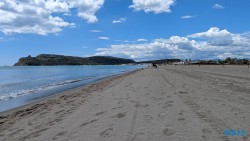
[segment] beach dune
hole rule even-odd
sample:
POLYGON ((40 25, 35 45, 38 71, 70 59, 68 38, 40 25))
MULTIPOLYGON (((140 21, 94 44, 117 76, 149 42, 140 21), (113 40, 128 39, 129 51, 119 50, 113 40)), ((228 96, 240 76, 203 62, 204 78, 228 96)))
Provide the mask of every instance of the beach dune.
POLYGON ((166 141, 250 141, 250 73, 250 69, 244 66, 204 66, 161 66, 157 68, 148 68, 127 73, 100 81, 95 83, 59 94, 14 110, 4 112, 0 114, 0 141, 24 141, 28 140, 37 141, 52 141, 52 140, 65 141, 166 141), (245 130, 246 136, 225 136, 224 131, 228 129, 233 130, 245 130))

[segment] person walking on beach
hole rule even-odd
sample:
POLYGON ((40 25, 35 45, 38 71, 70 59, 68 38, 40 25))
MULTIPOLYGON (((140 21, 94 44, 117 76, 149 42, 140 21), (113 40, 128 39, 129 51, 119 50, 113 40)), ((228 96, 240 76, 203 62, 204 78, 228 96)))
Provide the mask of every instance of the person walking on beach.
POLYGON ((152 66, 155 68, 157 68, 157 65, 154 63, 152 63, 152 66))

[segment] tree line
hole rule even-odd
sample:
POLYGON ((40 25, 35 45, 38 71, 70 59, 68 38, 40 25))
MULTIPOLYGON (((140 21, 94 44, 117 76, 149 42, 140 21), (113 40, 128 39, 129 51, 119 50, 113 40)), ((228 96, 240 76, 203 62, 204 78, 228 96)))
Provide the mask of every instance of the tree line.
POLYGON ((216 60, 200 60, 195 63, 199 64, 231 64, 244 65, 248 65, 250 61, 247 59, 241 59, 228 57, 223 60, 220 59, 216 60))

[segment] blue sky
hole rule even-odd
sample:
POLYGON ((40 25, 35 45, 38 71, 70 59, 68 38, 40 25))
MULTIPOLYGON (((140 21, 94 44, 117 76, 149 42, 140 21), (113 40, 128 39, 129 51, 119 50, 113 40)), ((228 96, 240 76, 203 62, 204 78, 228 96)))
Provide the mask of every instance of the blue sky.
POLYGON ((250 58, 250 20, 249 16, 250 10, 250 1, 246 0, 239 1, 235 0, 208 0, 204 1, 200 0, 45 0, 2 0, 0 3, 0 65, 13 65, 21 57, 30 55, 35 56, 42 53, 51 54, 58 54, 76 56, 106 55, 133 59, 137 61, 155 59, 171 58, 190 59, 213 59, 217 58, 222 59, 227 57, 250 58))

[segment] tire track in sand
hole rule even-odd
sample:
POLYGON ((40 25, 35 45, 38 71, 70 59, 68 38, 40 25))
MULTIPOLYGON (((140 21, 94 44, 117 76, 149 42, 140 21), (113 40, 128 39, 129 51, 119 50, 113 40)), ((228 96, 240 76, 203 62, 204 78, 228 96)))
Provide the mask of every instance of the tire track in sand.
MULTIPOLYGON (((191 97, 187 95, 189 93, 184 94, 181 92, 176 92, 177 96, 181 99, 184 104, 187 105, 196 116, 203 121, 204 121, 210 125, 212 129, 214 129, 221 140, 222 139, 224 141, 230 141, 228 137, 224 135, 224 129, 230 129, 223 121, 215 116, 207 110, 203 109, 201 106, 194 102, 194 101, 191 97)), ((175 87, 175 85, 169 81, 165 75, 158 70, 159 73, 161 74, 168 84, 170 84, 174 89, 175 87)), ((168 71, 165 67, 164 70, 168 71)))

